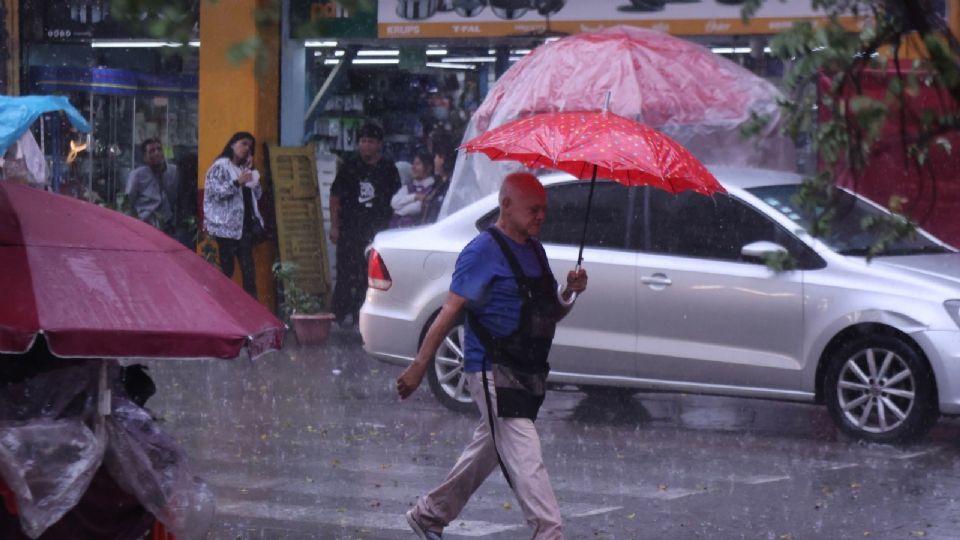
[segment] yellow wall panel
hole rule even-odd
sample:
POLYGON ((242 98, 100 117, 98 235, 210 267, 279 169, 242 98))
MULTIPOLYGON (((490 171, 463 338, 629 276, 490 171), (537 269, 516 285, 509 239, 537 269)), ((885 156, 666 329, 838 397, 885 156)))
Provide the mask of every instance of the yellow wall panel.
MULTIPOLYGON (((268 165, 263 159, 263 144, 277 144, 279 128, 279 27, 274 24, 258 28, 254 21, 254 9, 267 2, 252 0, 231 0, 215 2, 200 1, 200 17, 199 132, 199 173, 198 186, 203 189, 205 171, 213 162, 233 133, 240 131, 250 131, 257 138, 256 167, 263 175, 268 165), (259 35, 265 49, 265 57, 269 59, 267 67, 257 74, 252 58, 235 65, 228 58, 228 51, 232 45, 248 40, 259 35)), ((275 286, 270 267, 276 256, 273 244, 266 241, 255 248, 258 293, 261 303, 275 311, 275 286)), ((234 280, 239 282, 239 264, 234 280)), ((271 186, 264 182, 264 190, 270 190, 271 186)))

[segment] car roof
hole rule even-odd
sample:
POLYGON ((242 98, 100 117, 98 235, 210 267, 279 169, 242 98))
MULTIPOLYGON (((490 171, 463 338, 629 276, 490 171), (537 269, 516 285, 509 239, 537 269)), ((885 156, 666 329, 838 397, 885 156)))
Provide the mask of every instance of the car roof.
MULTIPOLYGON (((724 186, 743 189, 749 189, 762 186, 792 184, 799 184, 803 181, 801 176, 791 172, 743 167, 719 166, 708 165, 707 167, 724 186)), ((540 177, 541 181, 546 185, 572 180, 573 176, 566 173, 553 172, 540 177)))

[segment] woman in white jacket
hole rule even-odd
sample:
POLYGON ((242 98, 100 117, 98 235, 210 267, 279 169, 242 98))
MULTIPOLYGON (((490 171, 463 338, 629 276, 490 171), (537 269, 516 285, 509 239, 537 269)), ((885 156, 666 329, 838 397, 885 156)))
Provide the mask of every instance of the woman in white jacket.
POLYGON ((430 153, 420 149, 414 157, 411 165, 412 181, 400 188, 391 199, 391 205, 394 211, 390 224, 391 228, 407 227, 421 224, 423 202, 428 196, 434 185, 432 159, 430 153))
POLYGON ((219 156, 206 173, 204 191, 204 224, 207 231, 217 242, 221 269, 228 277, 232 277, 234 270, 234 258, 239 259, 244 289, 256 299, 257 293, 253 252, 255 229, 263 230, 264 224, 256 201, 262 196, 263 190, 259 182, 259 173, 251 167, 255 145, 255 136, 246 132, 238 132, 232 136, 219 156))

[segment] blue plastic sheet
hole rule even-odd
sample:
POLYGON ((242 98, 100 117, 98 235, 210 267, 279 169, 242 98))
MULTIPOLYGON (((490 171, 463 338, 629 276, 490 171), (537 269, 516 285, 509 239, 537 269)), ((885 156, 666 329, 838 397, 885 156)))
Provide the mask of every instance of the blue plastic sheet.
POLYGON ((64 112, 71 123, 75 128, 84 133, 88 133, 91 129, 88 123, 76 108, 72 106, 65 96, 24 96, 20 97, 0 96, 0 156, 6 153, 7 149, 17 141, 43 113, 58 111, 64 112))

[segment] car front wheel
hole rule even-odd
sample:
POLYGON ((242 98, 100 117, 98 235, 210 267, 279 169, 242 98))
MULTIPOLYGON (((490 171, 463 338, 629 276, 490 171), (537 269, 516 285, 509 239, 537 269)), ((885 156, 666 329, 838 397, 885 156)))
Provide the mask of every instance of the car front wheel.
POLYGON ((926 362, 904 340, 891 336, 866 336, 852 340, 839 349, 832 359, 825 376, 824 396, 831 415, 841 430, 853 437, 876 442, 896 442, 916 439, 928 431, 939 415, 934 379, 926 362))
POLYGON ((458 412, 476 412, 476 407, 470 394, 463 367, 464 363, 464 327, 463 323, 459 323, 448 332, 436 353, 427 372, 428 381, 431 389, 437 398, 445 407, 458 412))

